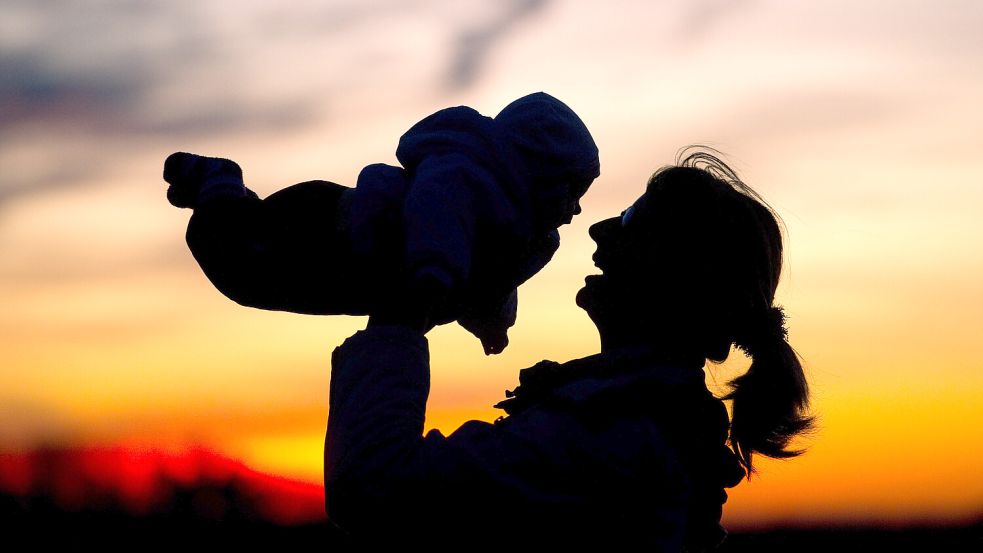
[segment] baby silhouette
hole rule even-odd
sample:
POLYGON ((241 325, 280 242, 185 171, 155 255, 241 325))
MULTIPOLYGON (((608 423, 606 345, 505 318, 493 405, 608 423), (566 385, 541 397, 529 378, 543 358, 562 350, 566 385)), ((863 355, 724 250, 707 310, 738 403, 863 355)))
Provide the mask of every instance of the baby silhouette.
POLYGON ((420 121, 401 137, 395 154, 402 167, 376 163, 363 168, 353 189, 325 181, 311 181, 290 186, 262 200, 245 186, 240 166, 230 160, 178 152, 168 157, 163 167, 171 204, 194 209, 187 231, 187 243, 208 278, 224 295, 245 306, 310 314, 368 315, 395 303, 417 305, 428 325, 456 321, 481 340, 486 354, 499 353, 508 345, 507 331, 516 321, 517 287, 546 266, 559 244, 558 228, 580 212, 579 200, 599 173, 598 150, 586 126, 568 106, 543 92, 516 99, 492 119, 464 106, 443 109, 420 121))

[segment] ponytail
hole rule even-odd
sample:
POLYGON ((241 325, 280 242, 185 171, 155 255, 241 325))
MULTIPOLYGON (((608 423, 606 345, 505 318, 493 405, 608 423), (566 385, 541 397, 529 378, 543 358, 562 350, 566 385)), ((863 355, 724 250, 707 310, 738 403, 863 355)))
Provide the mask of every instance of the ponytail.
POLYGON ((808 403, 808 387, 799 358, 788 342, 784 311, 779 307, 772 307, 747 321, 733 342, 753 360, 748 372, 730 382, 731 390, 724 399, 734 400, 730 436, 731 445, 749 475, 753 472, 752 455, 757 453, 774 458, 787 458, 799 455, 803 451, 787 449, 792 437, 811 429, 814 419, 806 414, 808 403))
POLYGON ((671 260, 676 266, 688 267, 674 287, 688 292, 680 296, 698 299, 700 318, 708 321, 699 332, 707 359, 724 360, 732 343, 753 359, 748 372, 730 382, 730 392, 723 398, 733 400, 729 443, 749 476, 753 471, 752 458, 755 453, 774 458, 797 457, 802 451, 788 448, 793 437, 812 428, 813 418, 808 415, 808 387, 799 358, 788 342, 784 313, 780 307, 772 307, 783 264, 783 226, 777 213, 721 159, 713 149, 697 146, 681 150, 676 167, 661 168, 650 180, 646 193, 659 211, 651 216, 665 236, 673 236, 672 247, 662 246, 659 261, 671 260))

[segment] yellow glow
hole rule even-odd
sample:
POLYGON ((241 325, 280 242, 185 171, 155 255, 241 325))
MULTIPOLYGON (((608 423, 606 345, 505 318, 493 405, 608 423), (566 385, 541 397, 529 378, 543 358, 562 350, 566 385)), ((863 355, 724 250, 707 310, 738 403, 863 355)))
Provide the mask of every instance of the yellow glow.
POLYGON ((233 455, 257 470, 296 479, 312 482, 321 482, 323 478, 323 435, 292 435, 274 434, 244 437, 235 443, 225 445, 233 455))

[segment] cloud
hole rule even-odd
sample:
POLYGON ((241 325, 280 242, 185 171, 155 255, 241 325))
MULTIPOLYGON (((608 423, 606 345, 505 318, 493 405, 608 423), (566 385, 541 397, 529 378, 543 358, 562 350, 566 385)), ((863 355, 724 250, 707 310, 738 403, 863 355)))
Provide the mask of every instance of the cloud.
POLYGON ((477 0, 451 5, 429 0, 390 0, 301 3, 288 9, 273 1, 237 6, 234 12, 216 4, 184 0, 162 3, 131 0, 92 3, 86 0, 9 0, 0 23, 0 159, 0 208, 17 199, 97 181, 121 158, 155 144, 212 141, 262 132, 292 132, 319 120, 334 106, 357 101, 366 86, 377 88, 382 81, 394 87, 415 87, 431 78, 444 79, 452 90, 467 87, 479 79, 488 56, 516 27, 544 8, 547 0, 515 0, 486 7, 477 0), (433 27, 441 33, 423 38, 437 43, 443 34, 455 41, 449 68, 433 70, 433 64, 417 58, 415 51, 375 33, 375 29, 391 29, 393 24, 409 29, 433 27))
POLYGON ((520 24, 544 8, 547 0, 512 0, 504 11, 497 17, 483 23, 476 28, 464 31, 458 35, 455 44, 455 51, 448 76, 448 83, 451 88, 464 88, 474 83, 477 79, 490 50, 505 38, 520 24))
POLYGON ((14 172, 6 172, 0 176, 0 209, 9 202, 23 196, 44 193, 59 189, 89 178, 99 173, 96 164, 78 160, 72 163, 52 164, 38 171, 25 175, 14 172))
MULTIPOLYGON (((136 112, 152 87, 170 70, 161 63, 172 45, 143 43, 133 37, 143 37, 148 25, 154 18, 169 13, 111 9, 105 4, 92 5, 74 0, 49 0, 35 3, 13 2, 14 20, 31 29, 30 34, 22 34, 6 39, 0 54, 0 69, 5 77, 0 84, 0 136, 7 138, 22 124, 33 122, 61 122, 66 125, 85 125, 98 122, 125 120, 136 112)), ((170 18, 182 13, 177 9, 170 18)))
MULTIPOLYGON (((0 26, 0 154, 6 169, 0 176, 0 207, 14 199, 91 180, 104 167, 113 163, 117 148, 125 148, 143 139, 183 140, 249 131, 293 129, 305 124, 324 99, 299 87, 280 94, 251 93, 258 88, 244 73, 249 58, 231 50, 245 30, 218 32, 202 4, 180 0, 161 4, 134 1, 94 3, 80 0, 14 0, 5 6, 5 17, 0 26), (35 149, 27 162, 11 152, 35 149)), ((251 76, 261 83, 262 75, 251 76)))
POLYGON ((310 9, 301 3, 279 4, 270 12, 263 15, 259 31, 268 37, 277 37, 285 35, 320 35, 341 33, 374 23, 384 18, 399 17, 418 13, 427 7, 427 0, 351 0, 314 4, 310 9))
POLYGON ((478 80, 489 53, 520 25, 547 6, 547 0, 511 0, 495 3, 496 13, 490 18, 484 18, 484 6, 490 3, 473 0, 459 2, 452 6, 431 0, 386 0, 366 1, 337 2, 306 9, 292 5, 287 9, 280 8, 267 17, 260 30, 265 36, 278 37, 286 34, 319 36, 348 32, 395 18, 412 19, 416 17, 440 21, 453 41, 451 60, 446 77, 447 86, 453 89, 466 88, 478 80))
POLYGON ((62 69, 55 67, 39 51, 29 49, 19 52, 0 52, 0 71, 4 76, 0 83, 0 136, 7 135, 18 125, 26 122, 44 120, 60 120, 78 124, 80 115, 89 113, 94 117, 121 112, 138 98, 141 89, 147 86, 142 75, 117 71, 110 73, 95 68, 85 69, 78 68, 62 69))
POLYGON ((309 106, 300 98, 287 96, 276 101, 258 102, 235 86, 239 61, 223 42, 223 38, 235 45, 237 37, 214 32, 206 24, 210 17, 198 3, 181 1, 158 4, 135 2, 90 3, 79 0, 49 0, 45 2, 15 2, 17 19, 33 31, 5 41, 0 52, 0 71, 5 77, 0 83, 0 139, 8 139, 21 125, 43 123, 79 127, 92 131, 164 135, 222 132, 246 127, 289 126, 304 120, 298 113, 309 106), (180 102, 181 96, 192 97, 193 101, 180 102))

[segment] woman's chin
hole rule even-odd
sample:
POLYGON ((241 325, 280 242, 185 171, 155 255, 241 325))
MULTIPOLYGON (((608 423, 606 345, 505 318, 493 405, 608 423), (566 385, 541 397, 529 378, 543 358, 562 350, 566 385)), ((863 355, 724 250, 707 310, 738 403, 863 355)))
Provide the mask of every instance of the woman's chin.
POLYGON ((603 275, 588 275, 585 279, 585 284, 577 293, 575 300, 577 305, 589 312, 593 306, 597 305, 597 293, 603 279, 603 275))

